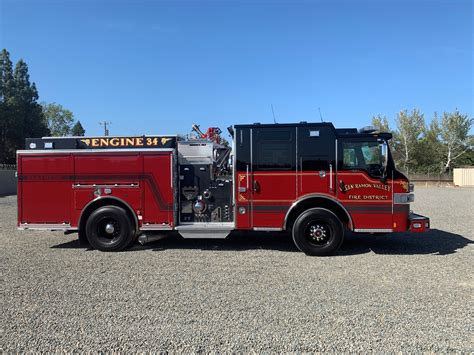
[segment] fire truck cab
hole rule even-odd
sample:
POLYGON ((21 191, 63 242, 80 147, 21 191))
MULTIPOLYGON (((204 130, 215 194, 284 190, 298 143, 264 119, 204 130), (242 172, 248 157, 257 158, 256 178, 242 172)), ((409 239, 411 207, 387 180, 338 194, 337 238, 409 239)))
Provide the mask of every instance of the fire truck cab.
POLYGON ((260 124, 238 125, 229 128, 233 141, 232 147, 222 145, 215 134, 179 142, 176 136, 110 137, 76 137, 27 139, 26 150, 18 151, 18 228, 23 229, 48 229, 79 233, 80 240, 89 242, 92 247, 105 251, 119 251, 130 246, 138 239, 144 243, 150 234, 177 231, 183 238, 225 238, 232 230, 289 231, 298 249, 309 255, 330 255, 341 246, 346 229, 358 233, 423 232, 429 229, 429 218, 411 213, 409 204, 414 200, 413 186, 395 167, 388 143, 392 134, 379 132, 374 129, 337 129, 330 123, 301 123, 295 124, 260 124))

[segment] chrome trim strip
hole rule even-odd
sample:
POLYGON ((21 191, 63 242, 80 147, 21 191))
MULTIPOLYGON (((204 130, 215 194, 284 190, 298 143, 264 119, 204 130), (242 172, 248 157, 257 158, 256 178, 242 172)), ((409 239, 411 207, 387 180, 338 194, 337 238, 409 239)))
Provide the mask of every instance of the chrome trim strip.
POLYGON ((329 188, 331 192, 333 189, 333 169, 332 164, 329 164, 329 169, 330 169, 329 173, 330 177, 329 186, 330 184, 329 188))
POLYGON ((78 230, 75 228, 71 228, 71 224, 44 224, 34 223, 30 224, 28 223, 21 223, 17 228, 17 230, 58 230, 62 231, 71 230, 78 230))
POLYGON ((142 225, 142 228, 141 226, 140 231, 159 230, 173 230, 173 228, 169 225, 154 224, 151 224, 147 225, 142 225))
POLYGON ((392 217, 394 213, 394 172, 392 169, 392 184, 391 188, 392 192, 392 199, 391 203, 392 211, 392 217))
POLYGON ((254 227, 253 230, 256 231, 282 231, 282 228, 270 227, 254 227))
POLYGON ((393 229, 354 229, 354 232, 358 232, 373 233, 380 233, 380 232, 384 233, 389 232, 393 232, 393 229))
POLYGON ((138 188, 140 187, 139 183, 135 183, 137 184, 114 184, 110 185, 104 184, 72 184, 73 189, 74 188, 138 188))
POLYGON ((250 187, 249 182, 249 166, 247 163, 246 168, 246 188, 248 192, 250 187))
POLYGON ((185 226, 192 227, 190 226, 197 227, 203 227, 201 228, 214 227, 216 226, 221 227, 225 227, 230 228, 234 226, 234 222, 183 222, 182 227, 185 226))
POLYGON ((305 195, 294 202, 293 203, 288 210, 285 217, 283 226, 285 230, 287 225, 289 215, 293 209, 294 208, 300 203, 308 199, 317 197, 318 198, 322 198, 332 201, 330 202, 334 202, 342 208, 345 212, 349 220, 350 225, 349 229, 353 230, 354 226, 352 218, 350 214, 347 210, 340 202, 333 198, 331 198, 327 196, 319 194, 307 194, 309 195, 305 195))

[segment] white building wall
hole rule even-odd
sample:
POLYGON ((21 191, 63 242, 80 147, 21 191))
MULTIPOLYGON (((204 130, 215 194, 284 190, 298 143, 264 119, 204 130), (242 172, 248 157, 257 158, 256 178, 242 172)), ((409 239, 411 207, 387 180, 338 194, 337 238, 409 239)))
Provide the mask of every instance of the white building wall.
POLYGON ((453 171, 453 182, 455 186, 474 186, 474 167, 470 167, 472 168, 454 168, 453 171))

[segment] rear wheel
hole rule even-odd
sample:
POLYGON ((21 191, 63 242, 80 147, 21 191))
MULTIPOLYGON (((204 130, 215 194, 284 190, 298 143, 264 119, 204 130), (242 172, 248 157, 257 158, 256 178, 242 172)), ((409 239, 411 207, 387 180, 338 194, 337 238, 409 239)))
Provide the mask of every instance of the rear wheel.
POLYGON ((116 206, 104 206, 94 211, 89 217, 86 224, 86 233, 87 239, 93 248, 103 251, 119 251, 124 249, 131 245, 135 239, 135 230, 132 222, 124 209, 116 206))
POLYGON ((315 256, 324 256, 333 254, 342 244, 344 236, 344 230, 341 222, 334 213, 328 210, 320 208, 313 208, 302 213, 295 221, 292 232, 294 242, 299 249, 308 255, 315 256))

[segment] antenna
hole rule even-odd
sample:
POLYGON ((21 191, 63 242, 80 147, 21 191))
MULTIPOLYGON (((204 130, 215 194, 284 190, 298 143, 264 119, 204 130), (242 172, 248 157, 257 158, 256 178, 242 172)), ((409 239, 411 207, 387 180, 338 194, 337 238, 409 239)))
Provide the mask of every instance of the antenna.
POLYGON ((276 120, 274 111, 273 104, 271 104, 272 114, 273 114, 273 118, 275 125, 277 123, 276 120))
POLYGON ((320 107, 318 107, 319 114, 321 122, 324 122, 321 112, 320 107))
POLYGON ((108 136, 109 134, 108 125, 109 125, 113 122, 107 121, 99 121, 99 125, 104 126, 104 136, 108 136))

